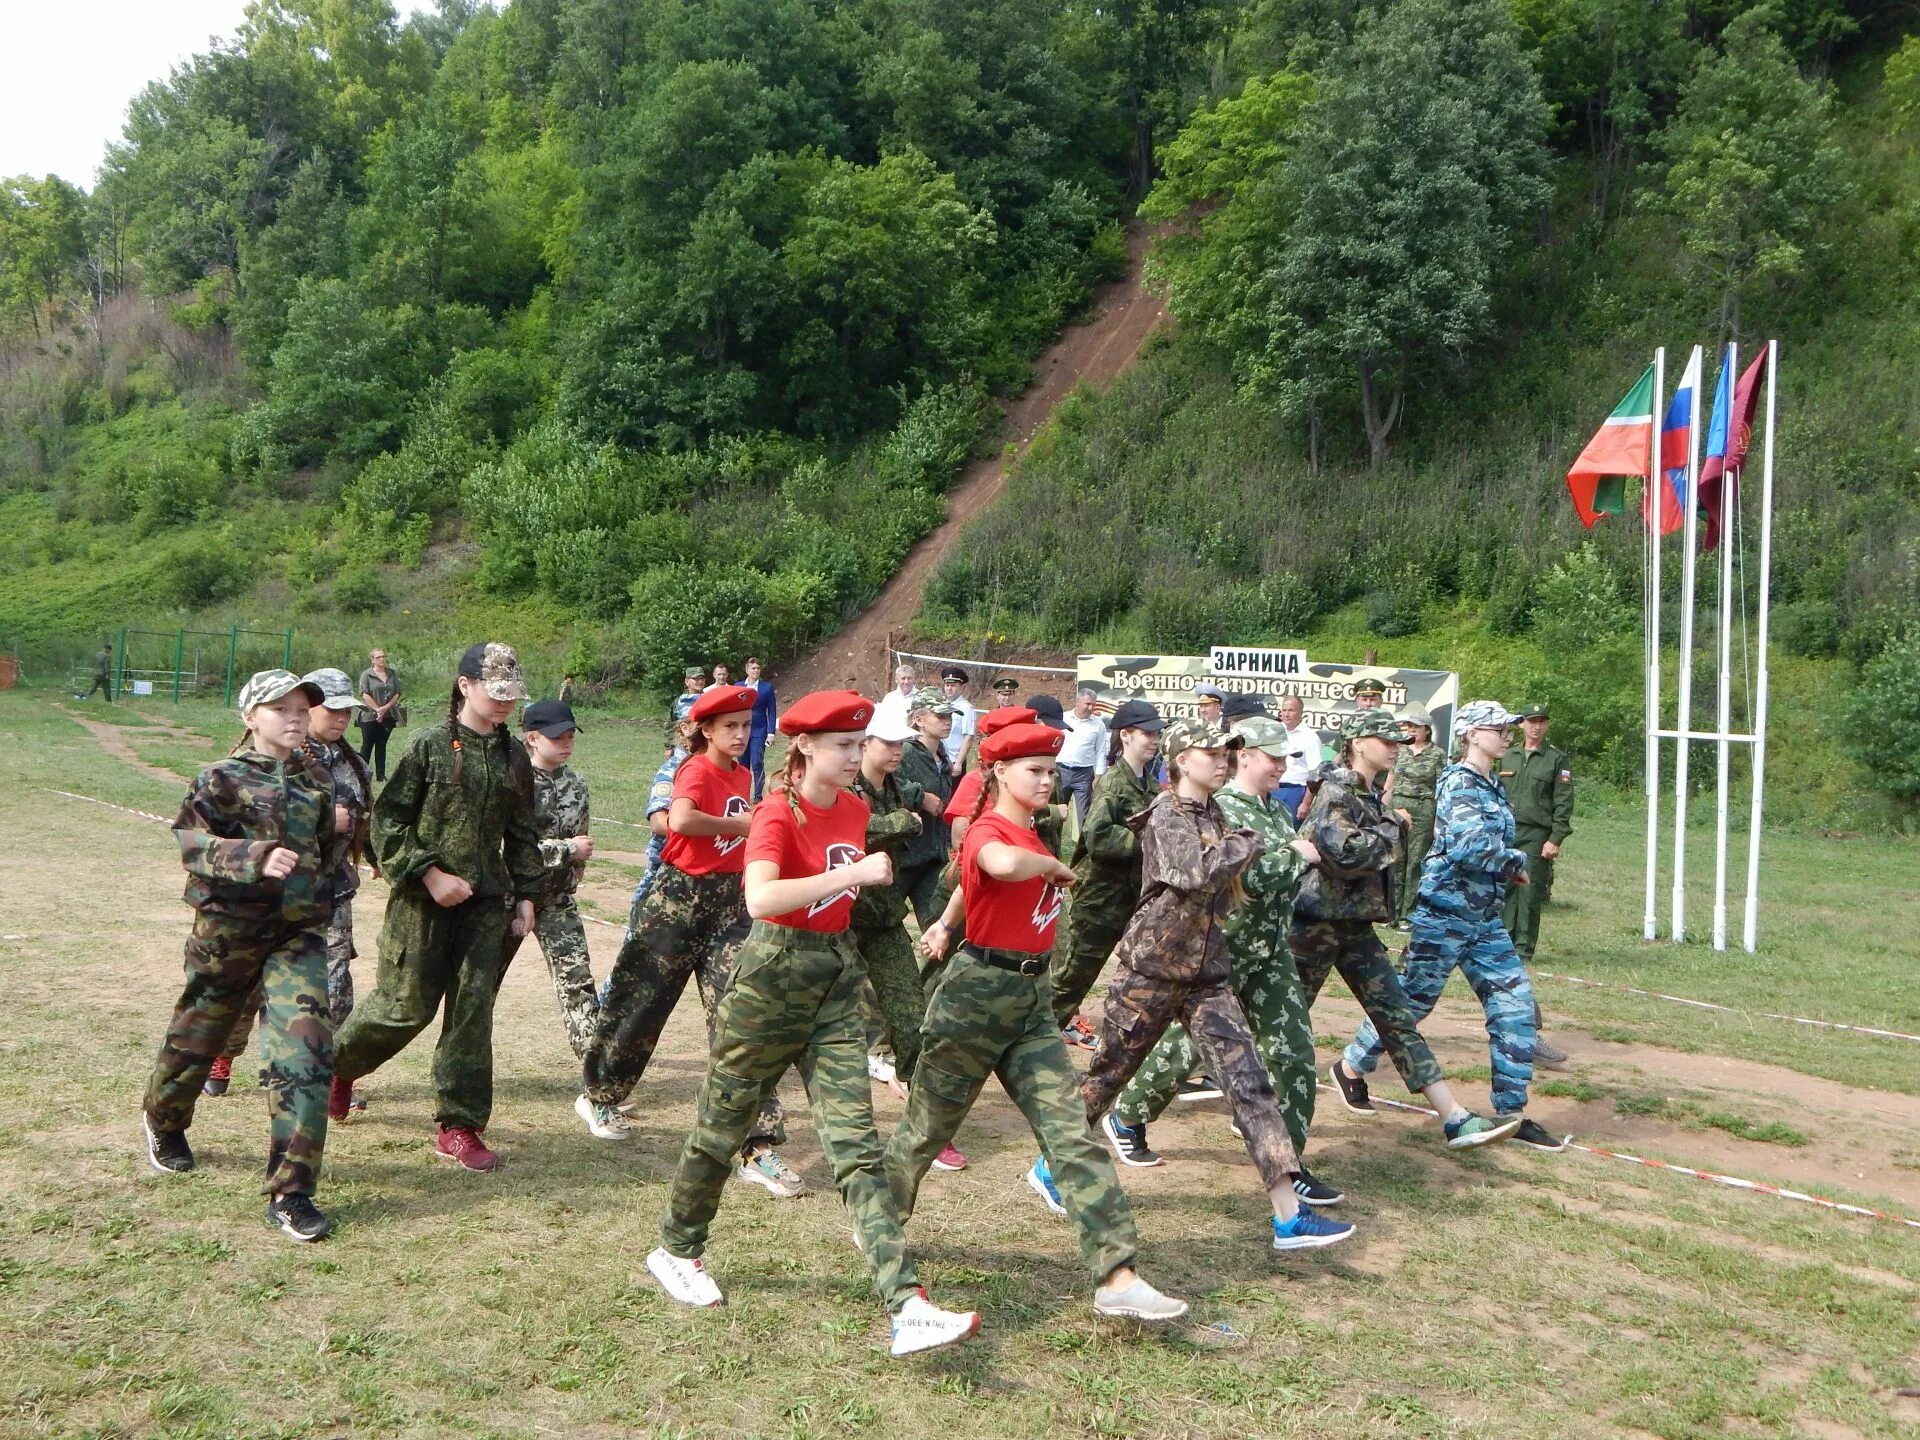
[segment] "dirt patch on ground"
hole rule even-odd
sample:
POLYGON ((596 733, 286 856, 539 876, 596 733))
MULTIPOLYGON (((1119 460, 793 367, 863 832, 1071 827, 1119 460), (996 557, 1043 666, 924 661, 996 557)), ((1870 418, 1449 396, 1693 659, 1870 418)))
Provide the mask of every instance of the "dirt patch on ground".
POLYGON ((776 678, 782 693, 795 696, 827 687, 851 687, 874 693, 886 689, 890 650, 922 609, 926 584, 967 523, 995 501, 1005 484, 1009 461, 1017 460, 1058 405, 1083 382, 1102 388, 1133 363, 1149 335, 1168 319, 1163 302, 1144 288, 1143 269, 1153 230, 1135 225, 1129 230, 1127 275, 1096 293, 1088 324, 1072 326, 1036 363, 1031 386, 1007 407, 991 456, 969 464, 949 496, 947 520, 917 543, 875 601, 839 633, 786 667, 776 678))
MULTIPOLYGON (((179 787, 183 782, 179 774, 141 759, 132 749, 123 733, 116 727, 79 714, 65 706, 56 706, 60 711, 82 727, 110 755, 147 776, 171 787, 179 787)), ((178 738, 189 738, 191 733, 164 727, 178 738)))

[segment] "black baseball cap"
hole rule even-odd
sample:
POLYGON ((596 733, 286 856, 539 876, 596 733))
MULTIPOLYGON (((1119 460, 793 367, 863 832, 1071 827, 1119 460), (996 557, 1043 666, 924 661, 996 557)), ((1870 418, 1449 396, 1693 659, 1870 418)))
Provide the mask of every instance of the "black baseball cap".
POLYGON ((551 739, 580 730, 570 706, 556 699, 541 699, 528 704, 522 712, 522 729, 541 733, 551 739))
POLYGON ((1156 734, 1164 728, 1165 722, 1151 703, 1140 699, 1129 699, 1118 706, 1108 723, 1111 730, 1131 728, 1156 734))
POLYGON ((1235 693, 1226 697, 1222 704, 1222 719, 1230 723, 1237 719, 1255 716, 1271 716, 1266 706, 1267 696, 1248 693, 1235 693))
POLYGON ((1063 706, 1057 698, 1049 695, 1041 694, 1028 697, 1021 703, 1034 711, 1039 723, 1057 730, 1066 730, 1063 706))

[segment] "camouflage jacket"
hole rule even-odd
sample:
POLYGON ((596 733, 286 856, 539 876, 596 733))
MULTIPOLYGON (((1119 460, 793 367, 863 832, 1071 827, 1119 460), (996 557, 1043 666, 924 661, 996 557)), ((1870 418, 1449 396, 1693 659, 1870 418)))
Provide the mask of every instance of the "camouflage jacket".
POLYGON ((379 862, 393 888, 412 887, 417 895, 424 871, 431 865, 468 881, 476 896, 511 896, 532 900, 540 897, 547 881, 538 843, 531 783, 524 797, 514 791, 508 775, 513 754, 531 771, 520 743, 501 727, 485 737, 464 727, 441 724, 418 731, 392 772, 374 805, 372 835, 379 862), (455 785, 453 738, 457 732, 464 757, 461 783, 455 785))
POLYGON ((576 857, 571 839, 589 833, 590 814, 588 786, 583 777, 564 764, 551 772, 534 767, 535 822, 539 835, 538 848, 545 871, 546 885, 543 900, 550 901, 572 894, 584 876, 587 862, 576 857))
POLYGON ((1076 870, 1076 883, 1070 892, 1072 906, 1087 914, 1109 914, 1122 917, 1130 913, 1139 900, 1142 886, 1142 850, 1139 836, 1129 822, 1146 810, 1161 793, 1152 780, 1136 775, 1124 759, 1109 767, 1095 782, 1070 862, 1076 870))
POLYGON ((1231 828, 1217 803, 1185 801, 1169 790, 1125 823, 1141 840, 1142 895, 1116 951, 1116 960, 1142 975, 1176 982, 1225 981, 1229 974, 1225 924, 1232 906, 1232 882, 1260 853, 1264 845, 1258 833, 1231 828))
POLYGON ((664 729, 664 738, 667 749, 671 752, 683 754, 680 737, 680 728, 702 695, 682 693, 674 698, 670 706, 669 714, 664 729))
MULTIPOLYGON (((935 794, 943 803, 952 796, 953 782, 944 770, 944 759, 935 757, 919 739, 904 743, 902 761, 896 777, 902 786, 913 785, 923 794, 935 794)), ((946 859, 949 849, 950 828, 944 819, 926 815, 923 809, 923 824, 920 833, 908 841, 902 851, 895 856, 896 866, 914 866, 946 859)))
POLYGON ((1372 787, 1363 786, 1354 771, 1336 765, 1323 767, 1324 776, 1298 832, 1319 850, 1322 861, 1308 870, 1295 903, 1295 916, 1301 920, 1391 920, 1393 913, 1391 871, 1405 844, 1402 828, 1372 787))
POLYGON ((1423 867, 1418 893, 1420 904, 1443 914, 1481 921, 1498 917, 1510 878, 1526 868, 1527 853, 1514 845, 1515 821, 1505 794, 1496 781, 1484 776, 1462 762, 1448 766, 1440 779, 1435 840, 1423 867))
POLYGON ((1228 948, 1236 976, 1244 962, 1262 963, 1285 945, 1295 897, 1306 868, 1304 859, 1292 846, 1297 833, 1283 806, 1271 797, 1253 797, 1230 784, 1217 793, 1216 801, 1230 826, 1260 835, 1264 848, 1240 876, 1249 902, 1230 913, 1225 925, 1228 948))
POLYGON ((173 826, 188 876, 183 898, 200 913, 243 921, 264 921, 299 926, 323 923, 332 915, 336 868, 347 849, 347 838, 334 833, 334 790, 327 772, 304 749, 283 764, 244 747, 237 754, 202 769, 184 799, 173 826), (294 870, 283 879, 268 879, 261 869, 270 851, 284 846, 300 856, 294 870))
POLYGON ((346 899, 356 894, 359 887, 359 861, 370 853, 370 822, 373 792, 373 779, 367 765, 350 746, 342 742, 324 743, 310 740, 306 750, 329 775, 334 789, 334 803, 347 808, 352 817, 352 827, 335 872, 335 900, 346 899))
POLYGON ((1446 763, 1445 753, 1439 745, 1430 744, 1416 755, 1410 746, 1401 746, 1393 770, 1392 804, 1413 810, 1431 808, 1435 802, 1437 782, 1446 763))
MULTIPOLYGON (((922 792, 918 786, 890 775, 879 787, 871 784, 863 773, 854 781, 853 793, 869 803, 870 814, 866 835, 867 852, 883 851, 896 857, 922 832, 924 812, 920 809, 922 792)), ((853 928, 864 931, 882 930, 903 924, 908 900, 897 884, 863 887, 854 900, 850 922, 853 928)))

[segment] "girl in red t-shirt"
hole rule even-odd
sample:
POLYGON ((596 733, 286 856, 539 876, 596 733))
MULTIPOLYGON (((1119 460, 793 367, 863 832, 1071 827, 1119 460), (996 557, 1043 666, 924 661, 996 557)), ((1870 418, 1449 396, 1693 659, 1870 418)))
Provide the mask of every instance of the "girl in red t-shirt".
POLYGON ((745 851, 745 903, 755 922, 716 1014, 710 1067, 695 1124, 677 1168, 660 1246, 648 1256, 648 1269, 672 1298, 691 1305, 718 1305, 723 1298, 701 1259, 735 1151, 750 1128, 761 1099, 790 1065, 799 1066, 814 1108, 821 1145, 853 1222, 855 1239, 892 1314, 894 1356, 962 1341, 979 1330, 979 1314, 938 1310, 918 1285, 889 1187, 874 1123, 859 998, 866 973, 847 933, 853 901, 860 887, 891 882, 890 857, 864 853, 869 807, 848 791, 859 771, 861 746, 874 706, 852 691, 809 694, 779 720, 780 731, 794 738, 785 781, 755 808, 745 851))
MULTIPOLYGON (((592 1134, 605 1139, 629 1139, 633 1131, 621 1108, 646 1070, 664 1028, 691 975, 698 978, 709 1030, 738 948, 751 925, 742 893, 750 818, 751 770, 743 764, 757 692, 752 686, 718 686, 704 693, 689 713, 688 754, 676 771, 663 857, 654 881, 632 914, 583 1063, 584 1091, 574 1106, 592 1134)), ((770 1087, 760 1122, 744 1140, 737 1173, 783 1199, 800 1194, 805 1184, 772 1147, 784 1141, 784 1119, 776 1093, 770 1087)))
POLYGON ((887 1173, 901 1217, 910 1217, 923 1176, 972 1107, 988 1077, 996 1074, 1038 1138, 1094 1279, 1096 1312, 1150 1322, 1172 1321, 1187 1312, 1185 1302, 1161 1294, 1133 1270, 1138 1245, 1132 1214, 1109 1155, 1088 1126, 1075 1072, 1053 1017, 1047 964, 1065 888, 1073 883, 1074 871, 1051 853, 1035 832, 1035 816, 1049 805, 1062 732, 1031 723, 1013 725, 990 736, 979 748, 986 780, 961 850, 959 889, 922 941, 931 956, 945 955, 963 913, 967 940, 950 959, 930 999, 923 1027, 922 1048, 905 1115, 887 1151, 887 1173))

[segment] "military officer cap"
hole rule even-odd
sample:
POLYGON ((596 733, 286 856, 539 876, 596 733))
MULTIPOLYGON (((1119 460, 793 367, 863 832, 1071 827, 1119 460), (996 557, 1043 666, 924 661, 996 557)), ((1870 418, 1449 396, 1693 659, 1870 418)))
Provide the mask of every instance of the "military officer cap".
POLYGON ((857 691, 814 691, 792 704, 777 722, 780 733, 790 736, 818 733, 864 732, 873 716, 875 706, 857 691))
POLYGON ((955 707, 937 690, 931 687, 922 687, 914 690, 907 707, 909 715, 929 710, 938 715, 949 716, 955 714, 955 707))
POLYGON ((1197 698, 1225 701, 1227 695, 1218 686, 1210 682, 1204 682, 1193 686, 1193 693, 1197 698))
POLYGON ((1461 707, 1454 718, 1453 727, 1455 738, 1462 738, 1471 730, 1484 728, 1499 729, 1509 727, 1521 718, 1509 712, 1500 702, 1489 700, 1475 700, 1461 707))
POLYGON ((569 705, 556 699, 541 699, 528 704, 522 712, 522 729, 528 731, 537 731, 551 740, 580 729, 569 705))
POLYGON ((1261 751, 1284 761, 1297 746, 1282 723, 1263 714, 1243 716, 1234 721, 1231 728, 1234 734, 1240 737, 1246 749, 1261 751))
POLYGON ((255 673, 241 689, 237 702, 238 711, 243 718, 253 709, 260 705, 273 703, 298 689, 304 691, 310 704, 323 704, 324 696, 321 686, 311 681, 305 680, 284 669, 276 669, 255 673))
POLYGON ((1196 717, 1176 721, 1165 731, 1164 750, 1169 762, 1188 749, 1213 750, 1234 750, 1242 748, 1245 743, 1242 736, 1220 725, 1196 717))
POLYGON ((1349 741, 1364 738, 1375 738, 1406 744, 1409 738, 1401 721, 1385 710, 1368 710, 1347 717, 1342 729, 1342 738, 1349 741))
POLYGON ((1109 722, 1109 728, 1114 731, 1131 728, 1157 734, 1164 728, 1165 722, 1155 707, 1147 701, 1135 698, 1127 700, 1118 706, 1109 722))
POLYGON ((1386 685, 1377 678, 1367 677, 1354 683, 1352 688, 1356 696, 1369 694, 1383 697, 1386 692, 1386 685))
POLYGON ((1011 693, 1018 688, 1019 682, 1015 677, 1008 675, 1003 675, 992 682, 991 688, 999 692, 1011 693))
POLYGON ((459 664, 458 675, 479 681, 484 692, 494 701, 504 702, 528 699, 528 693, 517 656, 511 646, 498 642, 480 642, 470 647, 463 655, 459 664))
POLYGON ((317 686, 324 697, 317 703, 328 709, 343 710, 355 708, 359 703, 351 680, 343 671, 333 668, 322 668, 311 671, 301 678, 303 684, 317 686))
POLYGON ((941 679, 945 682, 956 682, 964 685, 970 682, 970 677, 965 669, 956 665, 948 665, 941 670, 941 679))
POLYGON ((1548 704, 1544 702, 1534 702, 1522 707, 1517 716, 1518 719, 1544 718, 1551 718, 1548 704))
POLYGON ((1038 756, 1056 756, 1066 739, 1063 733, 1041 724, 1027 723, 1008 726, 997 731, 983 742, 980 748, 980 759, 988 763, 1038 756))
POLYGON ((725 685, 712 688, 705 692, 689 711, 688 719, 696 724, 724 715, 753 709, 757 699, 756 687, 743 685, 725 685))

